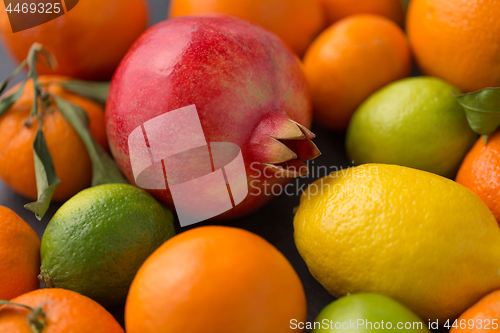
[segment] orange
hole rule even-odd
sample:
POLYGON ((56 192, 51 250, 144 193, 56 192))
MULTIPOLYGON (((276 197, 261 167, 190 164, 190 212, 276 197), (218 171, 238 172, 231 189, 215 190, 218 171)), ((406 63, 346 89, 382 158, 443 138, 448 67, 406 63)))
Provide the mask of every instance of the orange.
MULTIPOLYGON (((22 96, 0 119, 0 177, 7 185, 20 194, 32 200, 36 200, 37 193, 32 145, 39 125, 38 119, 34 118, 30 126, 27 125, 34 98, 32 80, 30 79, 27 83, 22 96)), ((56 173, 61 181, 54 194, 53 201, 64 201, 91 184, 91 162, 85 146, 76 132, 59 111, 53 102, 43 113, 43 130, 49 151, 53 159, 56 173)), ((67 78, 56 76, 41 76, 39 82, 50 84, 46 87, 47 91, 79 106, 86 111, 90 121, 90 131, 98 143, 107 149, 103 107, 95 102, 67 91, 57 85, 57 82, 67 80, 67 78)), ((9 91, 5 95, 11 94, 19 85, 9 91)))
POLYGON ((37 278, 40 266, 40 239, 33 229, 21 218, 14 212, 5 206, 0 206, 0 299, 8 300, 30 291, 37 289, 39 285, 37 278))
MULTIPOLYGON (((109 312, 96 302, 75 292, 62 289, 41 289, 23 295, 12 300, 14 303, 26 305, 36 310, 40 308, 45 316, 45 328, 40 332, 48 333, 124 333, 122 328, 109 312)), ((13 305, 5 305, 0 308, 0 332, 5 333, 33 333, 34 331, 30 329, 28 322, 29 315, 34 312, 22 307, 13 305)))
POLYGON ((456 332, 471 333, 488 332, 500 330, 500 289, 487 295, 461 315, 456 321, 449 324, 455 326, 451 328, 450 333, 456 332))
POLYGON ((213 0, 209 1, 205 0, 171 0, 169 16, 176 17, 193 14, 201 14, 217 12, 229 14, 249 21, 259 25, 273 32, 281 38, 298 56, 302 56, 313 39, 325 26, 325 18, 318 0, 213 0))
POLYGON ((500 31, 500 0, 411 0, 409 8, 407 22, 407 30, 415 57, 420 69, 424 74, 439 77, 457 86, 464 92, 479 90, 486 87, 500 87, 500 43, 499 39, 500 31))
POLYGON ((352 115, 358 106, 374 92, 391 82, 408 76, 411 71, 411 62, 410 51, 403 31, 393 22, 383 17, 369 14, 362 14, 346 18, 333 25, 323 32, 313 43, 306 53, 304 60, 304 70, 311 89, 316 121, 321 125, 334 130, 345 130, 352 115))
POLYGON ((18 63, 26 58, 29 49, 35 41, 40 43, 57 58, 59 65, 55 71, 39 66, 37 71, 41 74, 55 74, 90 80, 110 80, 116 68, 132 44, 146 28, 148 17, 146 0, 80 0, 76 6, 64 15, 36 27, 15 33, 12 32, 4 3, 0 4, 0 36, 5 48, 18 63))
POLYGON ((306 300, 301 282, 291 265, 279 251, 261 237, 244 230, 229 227, 210 226, 196 228, 176 236, 165 243, 147 259, 135 277, 128 295, 125 312, 126 333, 175 333, 179 332, 188 333, 212 332, 223 333, 274 333, 291 332, 290 320, 295 319, 300 322, 306 320, 306 300))
POLYGON ((373 14, 383 16, 397 23, 399 25, 403 27, 405 15, 404 8, 402 0, 324 0, 320 0, 324 8, 327 18, 327 22, 329 25, 338 21, 346 17, 358 14, 373 14))
POLYGON ((489 136, 486 145, 481 137, 466 156, 460 168, 456 178, 457 182, 473 191, 483 200, 493 213, 498 223, 500 224, 500 131, 496 131, 493 135, 489 136))

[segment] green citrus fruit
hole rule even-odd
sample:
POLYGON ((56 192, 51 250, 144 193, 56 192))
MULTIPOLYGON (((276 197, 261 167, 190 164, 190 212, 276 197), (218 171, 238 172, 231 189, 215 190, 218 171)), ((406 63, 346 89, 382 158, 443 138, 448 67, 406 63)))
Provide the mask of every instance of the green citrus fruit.
POLYGON ((368 164, 334 173, 311 184, 301 197, 301 201, 294 219, 294 234, 296 246, 313 276, 334 296, 339 297, 349 294, 369 292, 385 295, 402 303, 422 318, 442 321, 455 318, 489 292, 500 288, 500 229, 493 215, 481 199, 468 189, 453 181, 431 173, 396 165, 368 164))
POLYGON ((130 285, 137 271, 150 254, 175 234, 172 214, 145 191, 129 185, 119 184, 108 184, 83 190, 65 203, 56 213, 49 223, 42 238, 41 251, 41 271, 39 279, 48 287, 69 289, 89 297, 104 305, 114 305, 124 303, 130 285))
POLYGON ((317 326, 311 333, 328 333, 351 331, 362 333, 377 332, 387 330, 399 330, 407 332, 429 332, 428 325, 421 320, 418 316, 397 301, 382 295, 374 294, 354 294, 339 299, 330 304, 321 311, 315 321, 317 326))
POLYGON ((380 163, 401 165, 435 173, 450 178, 454 177, 465 155, 472 146, 477 137, 468 124, 464 110, 453 95, 459 95, 460 91, 453 86, 437 78, 425 77, 415 77, 401 80, 393 83, 380 90, 367 99, 356 111, 349 125, 346 140, 346 147, 348 155, 355 164, 380 163))

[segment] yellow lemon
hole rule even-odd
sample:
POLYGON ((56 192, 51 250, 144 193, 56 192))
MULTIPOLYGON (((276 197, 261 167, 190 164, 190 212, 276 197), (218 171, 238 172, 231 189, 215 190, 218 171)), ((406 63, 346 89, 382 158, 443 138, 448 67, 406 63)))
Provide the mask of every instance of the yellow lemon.
POLYGON ((350 293, 371 292, 386 295, 404 304, 425 319, 444 321, 455 318, 489 292, 500 288, 500 230, 494 217, 482 200, 464 187, 450 180, 434 174, 401 166, 377 164, 369 164, 340 171, 315 182, 302 195, 300 205, 294 220, 294 234, 296 246, 313 276, 334 296, 340 297, 350 293))

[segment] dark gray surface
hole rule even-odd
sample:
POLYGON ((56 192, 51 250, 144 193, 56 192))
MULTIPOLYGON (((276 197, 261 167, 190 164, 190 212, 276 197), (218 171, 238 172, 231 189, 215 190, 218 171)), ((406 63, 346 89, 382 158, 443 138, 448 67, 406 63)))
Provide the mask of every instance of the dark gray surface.
MULTIPOLYGON (((293 229, 292 225, 293 217, 293 208, 299 204, 299 196, 289 197, 283 196, 276 199, 259 211, 248 217, 238 220, 224 223, 224 224, 243 228, 256 233, 262 236, 278 248, 289 260, 295 268, 301 278, 306 292, 308 303, 308 319, 312 321, 322 308, 330 302, 334 300, 309 273, 306 266, 298 254, 293 241, 293 229)), ((314 130, 318 136, 315 142, 324 154, 313 162, 315 166, 324 165, 328 167, 334 166, 341 167, 346 167, 348 162, 345 156, 343 145, 343 134, 338 134, 315 128, 314 130)), ((46 226, 51 217, 60 205, 52 204, 50 210, 42 221, 36 220, 31 212, 27 211, 23 207, 27 200, 11 191, 0 180, 0 204, 9 207, 15 211, 32 226, 41 237, 46 226)), ((155 23, 165 19, 168 8, 168 0, 150 0, 150 22, 155 23)), ((2 46, 0 53, 0 81, 9 76, 15 68, 2 46)), ((123 308, 118 308, 110 309, 119 321, 123 323, 123 308)), ((302 184, 313 182, 311 177, 293 181, 298 189, 302 184)), ((177 222, 177 233, 190 229, 188 228, 180 228, 177 222)), ((20 74, 15 82, 19 82, 23 78, 20 74)), ((198 227, 204 223, 193 226, 198 227)))

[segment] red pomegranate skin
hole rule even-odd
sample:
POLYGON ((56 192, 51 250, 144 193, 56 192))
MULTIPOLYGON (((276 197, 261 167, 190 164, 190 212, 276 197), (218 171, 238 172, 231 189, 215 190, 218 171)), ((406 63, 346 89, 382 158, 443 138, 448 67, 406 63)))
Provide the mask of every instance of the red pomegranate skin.
MULTIPOLYGON (((304 172, 286 172, 292 166, 305 166, 300 160, 309 160, 319 155, 319 151, 310 140, 314 134, 303 136, 311 124, 312 108, 310 96, 299 61, 277 36, 262 28, 245 21, 226 15, 188 16, 164 21, 150 28, 137 40, 119 66, 113 78, 106 108, 107 133, 112 153, 123 173, 131 183, 135 184, 128 151, 128 136, 136 128, 145 122, 162 114, 190 105, 196 106, 207 142, 235 142, 242 150, 249 186, 249 193, 244 201, 217 218, 235 218, 253 212, 272 198, 270 188, 276 184, 286 185, 290 177, 304 174, 304 172), (304 126, 301 131, 290 119, 304 126)), ((165 190, 148 190, 160 201, 174 208, 169 188, 165 190)))

